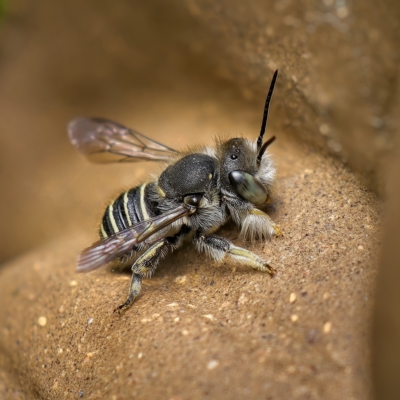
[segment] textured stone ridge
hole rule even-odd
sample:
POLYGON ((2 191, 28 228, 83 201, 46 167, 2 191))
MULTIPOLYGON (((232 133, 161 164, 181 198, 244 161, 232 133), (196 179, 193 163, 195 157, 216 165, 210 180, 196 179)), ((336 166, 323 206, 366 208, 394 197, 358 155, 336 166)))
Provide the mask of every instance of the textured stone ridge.
MULTIPOLYGON (((130 310, 118 316, 112 310, 125 296, 130 275, 105 269, 89 274, 74 273, 75 255, 94 238, 83 235, 61 239, 14 261, 2 269, 0 280, 0 320, 4 322, 0 337, 2 370, 13 376, 14 387, 10 382, 0 387, 1 398, 50 399, 73 398, 148 399, 255 398, 332 399, 342 398, 369 399, 371 389, 369 371, 368 333, 376 266, 376 251, 379 241, 379 202, 337 163, 323 158, 309 149, 288 144, 281 141, 274 150, 279 172, 275 201, 269 212, 282 228, 283 236, 265 244, 255 245, 254 250, 268 259, 278 272, 275 278, 227 262, 217 266, 187 246, 165 259, 152 279, 145 281, 142 295, 130 310)), ((237 242, 239 233, 230 223, 219 232, 237 242)))

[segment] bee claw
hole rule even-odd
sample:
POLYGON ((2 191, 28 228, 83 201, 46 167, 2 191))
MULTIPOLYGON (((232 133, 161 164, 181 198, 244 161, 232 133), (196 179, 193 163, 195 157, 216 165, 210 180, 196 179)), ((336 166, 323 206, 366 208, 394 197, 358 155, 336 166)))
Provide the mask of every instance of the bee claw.
POLYGON ((125 303, 124 303, 120 305, 113 310, 114 315, 115 314, 119 314, 120 315, 124 310, 128 308, 128 305, 125 303))
POLYGON ((276 275, 277 271, 275 269, 268 265, 269 269, 270 269, 270 273, 271 277, 274 277, 276 275))

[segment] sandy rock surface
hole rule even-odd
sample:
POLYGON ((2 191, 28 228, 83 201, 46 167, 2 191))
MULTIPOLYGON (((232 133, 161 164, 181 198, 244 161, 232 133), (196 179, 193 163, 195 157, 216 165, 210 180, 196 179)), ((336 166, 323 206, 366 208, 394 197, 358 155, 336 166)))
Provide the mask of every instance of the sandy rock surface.
MULTIPOLYGON (((216 265, 197 253, 189 245, 164 260, 152 280, 145 282, 142 295, 128 311, 120 315, 112 312, 125 296, 130 274, 116 273, 106 269, 81 276, 74 272, 75 255, 94 238, 84 233, 58 240, 10 263, 0 273, 0 319, 5 322, 0 341, 4 369, 13 376, 15 386, 2 386, 2 398, 51 398, 123 399, 138 398, 194 399, 199 398, 291 398, 296 399, 343 398, 370 399, 368 335, 374 278, 376 274, 376 251, 380 235, 377 199, 337 163, 323 158, 309 148, 279 142, 273 150, 279 169, 276 197, 269 213, 282 229, 284 236, 255 246, 254 251, 268 259, 278 272, 275 278, 226 262, 216 265)), ((230 222, 220 233, 238 243, 238 232, 230 222)))
MULTIPOLYGON (((382 179, 399 120, 398 108, 399 9, 397 1, 288 1, 244 2, 180 0, 144 2, 68 2, 12 0, 0 28, 0 184, 2 188, 0 236, 0 399, 104 399, 156 398, 173 400, 229 398, 236 399, 368 399, 372 398, 369 339, 381 234, 382 204, 361 182, 382 193, 387 180, 382 179), (226 262, 216 265, 188 245, 162 262, 152 280, 145 281, 142 295, 129 311, 117 316, 112 310, 125 298, 130 275, 107 268, 85 275, 75 273, 76 254, 96 239, 98 221, 106 203, 124 189, 137 185, 149 174, 160 170, 153 164, 98 166, 87 163, 66 141, 65 122, 78 115, 95 115, 113 118, 176 149, 195 144, 210 144, 216 135, 257 137, 265 94, 275 67, 280 72, 273 100, 267 133, 278 137, 271 150, 279 168, 274 203, 266 210, 281 227, 284 237, 248 246, 271 263, 278 272, 275 278, 226 262)), ((398 200, 394 199, 387 214, 391 231, 387 231, 384 264, 386 274, 380 282, 375 332, 375 374, 381 391, 388 379, 396 383, 397 335, 393 323, 397 314, 398 228, 398 200)), ((231 222, 218 232, 240 245, 239 232, 231 222)), ((392 190, 398 186, 398 167, 390 180, 392 190)))

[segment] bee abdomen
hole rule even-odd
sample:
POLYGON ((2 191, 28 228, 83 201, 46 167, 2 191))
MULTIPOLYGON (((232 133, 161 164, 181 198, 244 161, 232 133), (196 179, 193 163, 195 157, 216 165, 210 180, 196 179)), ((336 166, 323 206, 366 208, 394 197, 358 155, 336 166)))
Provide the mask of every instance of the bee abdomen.
POLYGON ((139 186, 122 193, 118 198, 108 205, 103 216, 100 227, 100 237, 108 237, 141 221, 143 221, 155 216, 155 211, 147 199, 148 191, 152 189, 151 184, 143 184, 139 186))
POLYGON ((132 204, 134 201, 134 195, 137 189, 138 188, 134 188, 121 194, 120 196, 107 206, 102 219, 100 227, 100 237, 108 237, 130 226, 138 220, 138 219, 134 212, 134 208, 132 204))

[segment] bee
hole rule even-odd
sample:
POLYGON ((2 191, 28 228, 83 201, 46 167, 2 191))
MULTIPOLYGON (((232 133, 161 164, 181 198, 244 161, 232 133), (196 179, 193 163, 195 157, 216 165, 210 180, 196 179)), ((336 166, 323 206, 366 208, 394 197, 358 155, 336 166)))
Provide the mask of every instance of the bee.
POLYGON ((271 138, 263 143, 267 122, 269 107, 278 73, 275 70, 265 103, 260 133, 255 143, 244 137, 226 140, 216 139, 215 147, 203 146, 179 152, 115 122, 100 118, 78 118, 71 121, 68 126, 69 139, 78 150, 94 162, 161 161, 166 166, 160 175, 121 194, 107 206, 100 224, 100 239, 79 254, 77 269, 80 273, 91 271, 112 261, 136 258, 132 266, 132 277, 126 301, 117 307, 115 312, 130 307, 141 290, 142 279, 152 276, 160 259, 170 251, 178 249, 185 240, 191 240, 199 252, 203 252, 218 263, 228 256, 234 261, 251 266, 255 269, 274 275, 275 271, 267 262, 253 252, 235 245, 226 239, 213 233, 231 218, 241 229, 241 236, 256 239, 268 238, 281 235, 280 229, 267 214, 258 208, 269 200, 276 173, 275 165, 266 150, 276 137, 271 138))

